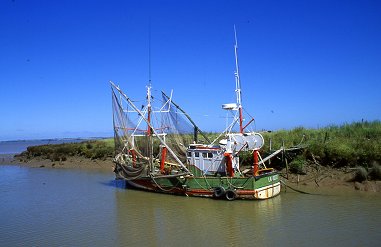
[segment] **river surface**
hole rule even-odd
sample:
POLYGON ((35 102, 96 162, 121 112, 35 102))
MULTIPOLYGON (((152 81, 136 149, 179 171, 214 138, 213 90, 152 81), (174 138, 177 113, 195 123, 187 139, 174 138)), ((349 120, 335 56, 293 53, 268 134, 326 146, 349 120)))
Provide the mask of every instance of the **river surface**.
POLYGON ((381 246, 381 195, 374 193, 364 193, 355 191, 349 194, 338 193, 334 195, 306 195, 289 190, 272 199, 261 201, 230 201, 175 196, 124 189, 123 181, 115 181, 112 172, 103 170, 32 168, 12 164, 0 166, 0 246, 210 246, 381 246))

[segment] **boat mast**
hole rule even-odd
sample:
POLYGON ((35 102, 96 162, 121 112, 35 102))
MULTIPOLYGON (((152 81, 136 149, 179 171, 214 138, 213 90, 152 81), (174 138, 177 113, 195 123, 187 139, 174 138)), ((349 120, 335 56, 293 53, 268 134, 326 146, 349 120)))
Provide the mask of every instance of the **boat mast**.
POLYGON ((148 86, 147 87, 147 135, 148 141, 147 145, 149 161, 150 170, 151 172, 154 171, 153 152, 153 147, 152 130, 151 125, 152 127, 151 118, 151 112, 152 114, 151 105, 151 85, 150 85, 148 86))
POLYGON ((236 69, 235 74, 236 88, 235 93, 236 91, 237 102, 239 114, 239 121, 240 129, 240 133, 243 133, 243 121, 242 108, 241 91, 240 78, 239 74, 238 57, 238 46, 237 41, 236 28, 234 24, 235 46, 234 44, 235 56, 235 61, 236 69))
POLYGON ((147 133, 148 141, 149 159, 149 163, 151 172, 154 171, 153 152, 153 141, 151 131, 152 133, 151 126, 151 115, 152 111, 151 102, 151 87, 152 89, 151 82, 151 24, 149 21, 149 28, 148 49, 148 60, 149 58, 148 65, 148 76, 147 97, 147 133))
MULTIPOLYGON (((147 85, 147 118, 148 122, 152 123, 151 122, 151 111, 152 113, 151 106, 151 86, 150 83, 148 87, 147 85)), ((151 129, 149 125, 147 125, 147 136, 151 136, 151 129)))
MULTIPOLYGON (((149 29, 148 48, 148 60, 149 58, 148 65, 148 78, 147 95, 147 104, 148 120, 150 123, 151 117, 151 77, 151 24, 149 21, 149 29)), ((147 136, 150 136, 151 134, 151 130, 149 126, 147 128, 147 136)))

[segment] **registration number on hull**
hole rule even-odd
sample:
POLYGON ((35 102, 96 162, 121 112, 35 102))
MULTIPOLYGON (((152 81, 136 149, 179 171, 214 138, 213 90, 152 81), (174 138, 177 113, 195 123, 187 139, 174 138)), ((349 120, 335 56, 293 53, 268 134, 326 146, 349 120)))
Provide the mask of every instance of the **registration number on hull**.
POLYGON ((270 176, 268 178, 268 182, 277 181, 279 179, 279 175, 277 173, 276 175, 270 176))

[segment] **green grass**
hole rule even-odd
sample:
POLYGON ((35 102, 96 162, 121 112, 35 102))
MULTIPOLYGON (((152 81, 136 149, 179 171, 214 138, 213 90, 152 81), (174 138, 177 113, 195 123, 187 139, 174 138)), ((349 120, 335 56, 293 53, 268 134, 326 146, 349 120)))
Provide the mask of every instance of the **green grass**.
POLYGON ((329 166, 338 167, 348 166, 353 167, 361 166, 362 167, 369 167, 375 162, 381 163, 381 121, 365 122, 357 122, 350 124, 346 124, 339 126, 334 125, 319 129, 306 129, 301 127, 288 131, 284 130, 263 134, 266 141, 265 150, 269 150, 269 141, 271 138, 273 150, 281 147, 283 142, 286 148, 297 146, 304 147, 303 157, 308 162, 312 162, 314 157, 320 164, 329 166))
MULTIPOLYGON (((333 125, 323 128, 315 129, 307 129, 300 127, 290 130, 281 130, 269 133, 262 133, 265 139, 265 144, 261 151, 262 158, 271 152, 269 144, 271 139, 271 149, 274 150, 280 149, 284 143, 285 148, 289 148, 297 146, 304 148, 298 153, 287 153, 290 169, 296 173, 303 173, 304 166, 317 162, 321 165, 339 168, 344 166, 355 167, 365 167, 369 172, 369 176, 380 179, 381 175, 381 167, 377 164, 381 164, 381 122, 377 121, 369 122, 365 121, 348 124, 344 124, 339 126, 333 125)), ((27 151, 22 154, 28 157, 36 157, 40 156, 54 161, 67 159, 70 156, 77 155, 92 159, 102 159, 114 156, 114 138, 107 139, 87 141, 79 143, 68 143, 56 145, 47 145, 28 147, 27 151)), ((251 165, 253 160, 251 153, 243 153, 239 155, 246 165, 251 165)), ((215 133, 206 133, 212 141, 218 135, 215 133)), ((277 164, 279 168, 284 167, 284 163, 280 163, 278 158, 278 162, 274 161, 273 165, 277 164)))
POLYGON ((61 144, 49 145, 31 146, 26 149, 28 150, 24 152, 19 156, 23 156, 27 158, 38 157, 49 159, 53 161, 65 161, 68 157, 73 156, 81 156, 92 159, 104 159, 107 157, 112 157, 114 153, 114 141, 111 137, 110 139, 95 140, 87 141, 76 143, 65 143, 61 144))

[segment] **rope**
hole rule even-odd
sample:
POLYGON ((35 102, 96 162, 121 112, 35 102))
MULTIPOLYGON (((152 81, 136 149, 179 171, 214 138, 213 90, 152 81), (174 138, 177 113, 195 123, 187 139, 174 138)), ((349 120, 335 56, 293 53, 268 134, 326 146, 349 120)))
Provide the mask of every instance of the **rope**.
POLYGON ((168 192, 173 191, 176 187, 177 189, 177 187, 180 182, 181 181, 176 182, 178 183, 170 189, 169 190, 167 189, 162 188, 155 180, 153 176, 151 174, 151 180, 155 183, 157 187, 163 191, 168 192))
POLYGON ((204 178, 209 187, 210 188, 205 188, 198 182, 196 178, 194 178, 194 181, 203 189, 207 190, 211 189, 211 187, 209 183, 207 182, 206 175, 203 175, 204 178))
POLYGON ((281 183, 285 186, 295 191, 303 194, 316 195, 320 195, 322 194, 311 193, 304 191, 296 189, 286 184, 284 181, 280 180, 281 183))
MULTIPOLYGON (((237 180, 232 177, 230 182, 228 177, 227 180, 227 181, 231 188, 238 189, 242 189, 245 187, 243 186, 236 186, 231 182, 233 182, 233 178, 235 182, 236 180, 237 182, 237 180)), ((242 185, 245 185, 250 178, 251 177, 247 177, 246 182, 242 185)))

